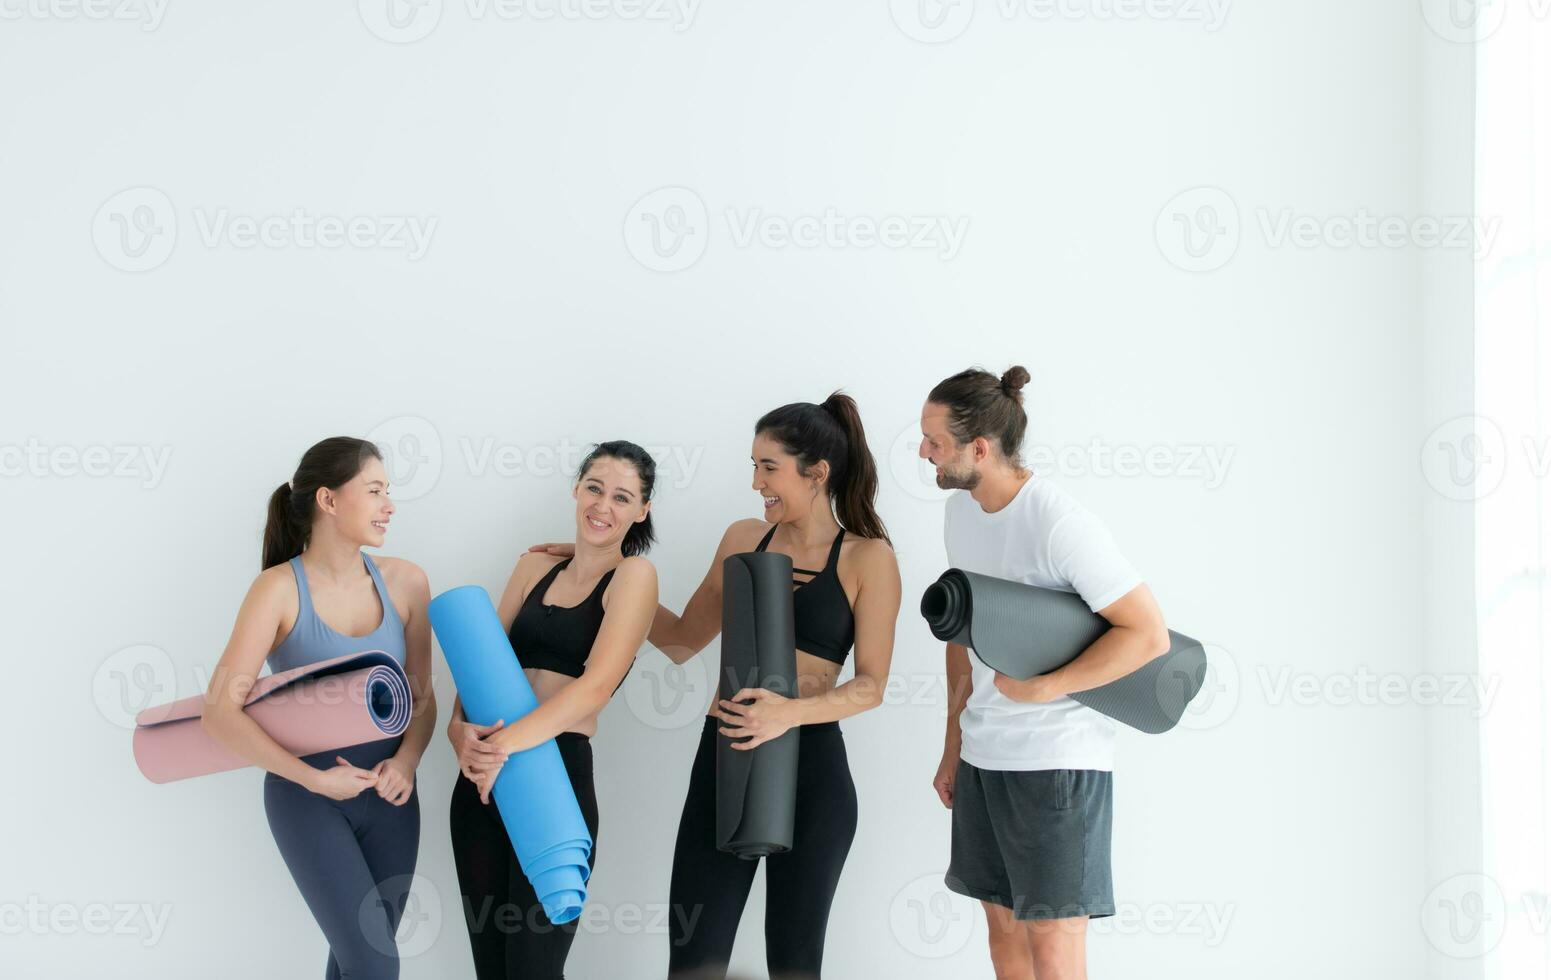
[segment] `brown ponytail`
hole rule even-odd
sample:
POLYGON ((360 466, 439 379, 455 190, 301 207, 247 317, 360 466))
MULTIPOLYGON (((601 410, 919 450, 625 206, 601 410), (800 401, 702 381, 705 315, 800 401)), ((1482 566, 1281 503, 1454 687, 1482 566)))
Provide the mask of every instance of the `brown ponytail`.
POLYGON ((267 569, 286 562, 302 553, 308 544, 315 515, 317 490, 324 487, 336 489, 357 476, 368 458, 382 459, 380 450, 371 442, 351 437, 330 437, 319 442, 305 452, 291 481, 281 485, 270 495, 262 548, 261 569, 267 569))
POLYGON ((820 406, 805 402, 788 404, 764 414, 755 426, 755 434, 768 433, 797 458, 799 474, 806 475, 809 468, 822 459, 829 463, 830 475, 826 488, 840 524, 845 530, 864 537, 888 540, 887 532, 874 506, 878 488, 877 468, 867 443, 857 404, 850 396, 836 390, 820 406))

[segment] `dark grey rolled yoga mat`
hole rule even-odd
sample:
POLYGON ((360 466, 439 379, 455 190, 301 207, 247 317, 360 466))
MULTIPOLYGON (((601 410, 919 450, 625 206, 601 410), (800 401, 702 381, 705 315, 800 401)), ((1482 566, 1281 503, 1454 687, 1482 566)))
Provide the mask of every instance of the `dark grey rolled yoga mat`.
MULTIPOLYGON (((729 699, 742 688, 765 688, 787 697, 797 696, 792 587, 793 566, 789 556, 771 552, 733 554, 724 560, 721 658, 720 699, 729 699)), ((750 860, 792 849, 800 731, 795 727, 752 750, 733 749, 734 739, 718 733, 716 759, 717 801, 716 827, 718 848, 750 860)))
MULTIPOLYGON (((1057 669, 1075 658, 1111 626, 1107 620, 1092 611, 1078 595, 951 568, 923 593, 920 610, 936 638, 970 647, 982 661, 1000 673, 1021 680, 1057 669)), ((1169 650, 1130 674, 1101 687, 1071 694, 1072 699, 1140 731, 1155 734, 1172 730, 1202 686, 1208 661, 1199 641, 1171 630, 1169 650)))

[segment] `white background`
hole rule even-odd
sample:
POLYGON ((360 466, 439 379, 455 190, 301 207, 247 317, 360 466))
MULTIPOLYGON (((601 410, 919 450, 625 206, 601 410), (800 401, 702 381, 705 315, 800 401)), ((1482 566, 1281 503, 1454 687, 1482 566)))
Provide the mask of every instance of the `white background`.
MULTIPOLYGON (((1171 625, 1212 645, 1210 700, 1167 737, 1123 733, 1117 759, 1114 878, 1123 916, 1092 927, 1093 977, 1468 976, 1426 914, 1436 884, 1480 868, 1474 840, 1473 712, 1342 698, 1344 678, 1469 671, 1469 504, 1451 500, 1432 429, 1470 408, 1469 250, 1277 241, 1281 218, 1452 217, 1470 211, 1470 52, 1413 1, 1239 0, 1213 25, 1192 2, 1127 19, 1111 4, 949 7, 935 32, 905 3, 701 4, 686 24, 618 4, 604 18, 514 16, 449 0, 392 29, 380 4, 194 5, 117 20, 37 2, 8 4, 0 48, 0 435, 7 677, 0 964, 9 976, 311 976, 327 950, 269 838, 254 770, 154 787, 133 768, 125 710, 200 691, 257 565, 265 498, 319 437, 373 434, 392 452, 401 505, 384 552, 419 562, 437 591, 472 582, 496 590, 528 543, 571 536, 569 478, 545 454, 615 437, 666 450, 655 513, 663 601, 678 609, 697 585, 727 522, 759 513, 747 463, 753 420, 771 407, 844 389, 858 399, 882 476, 880 502, 905 578, 890 705, 844 723, 861 821, 830 920, 826 976, 991 977, 979 910, 942 890, 950 820, 929 786, 942 747, 942 654, 914 607, 943 564, 940 499, 913 463, 919 407, 932 383, 970 364, 1028 366, 1029 449, 1170 447, 1164 468, 1128 476, 1070 455, 1049 474, 1101 516, 1159 597, 1171 625), (739 244, 727 217, 825 215, 939 217, 969 222, 957 254, 848 240, 809 247, 739 244), (317 217, 435 220, 428 248, 240 244, 201 226, 296 212, 317 217), (147 906, 166 911, 165 929, 100 933, 27 919, 27 907, 147 906), (666 187, 698 236, 667 261, 642 248, 642 199, 666 187), (166 459, 165 471, 86 476, 57 448, 122 447, 166 459), (1195 259, 1177 222, 1215 214, 1227 237, 1195 259), (1280 685, 1306 674, 1321 692, 1300 700, 1280 685), (524 465, 517 474, 480 455, 503 446, 524 465), (1215 479, 1197 449, 1229 461, 1215 479)), ((647 648, 594 739, 602 827, 590 904, 619 915, 575 942, 569 976, 661 977, 668 938, 629 923, 666 903, 672 844, 717 647, 688 672, 690 707, 662 714, 650 686, 685 682, 647 648)), ((405 940, 404 977, 471 976, 445 820, 455 761, 439 731, 421 767, 420 931, 405 940)), ((734 968, 763 975, 763 876, 745 912, 734 968)), ((440 730, 454 694, 439 659, 440 730)))

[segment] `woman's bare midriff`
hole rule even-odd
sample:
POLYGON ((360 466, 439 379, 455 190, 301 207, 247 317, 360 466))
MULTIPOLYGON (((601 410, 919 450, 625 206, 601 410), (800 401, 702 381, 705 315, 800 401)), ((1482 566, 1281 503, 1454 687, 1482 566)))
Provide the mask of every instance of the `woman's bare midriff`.
MULTIPOLYGON (((524 673, 537 699, 541 704, 576 679, 558 672, 540 668, 524 668, 524 673)), ((586 718, 580 720, 567 730, 581 734, 590 738, 596 736, 598 713, 594 713, 586 718)))
MULTIPOLYGON (((841 667, 826 659, 798 650, 796 658, 798 697, 810 697, 824 693, 835 688, 841 667)), ((713 714, 719 696, 717 690, 713 688, 711 701, 706 713, 709 717, 713 714)))

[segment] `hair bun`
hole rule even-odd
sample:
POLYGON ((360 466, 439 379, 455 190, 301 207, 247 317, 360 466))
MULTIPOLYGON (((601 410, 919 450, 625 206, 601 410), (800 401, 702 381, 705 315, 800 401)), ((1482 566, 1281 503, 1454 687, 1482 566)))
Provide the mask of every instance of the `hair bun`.
POLYGON ((1030 379, 1030 374, 1024 367, 1015 365, 1007 370, 1001 377, 1000 385, 1004 392, 1010 395, 1016 395, 1030 379))

